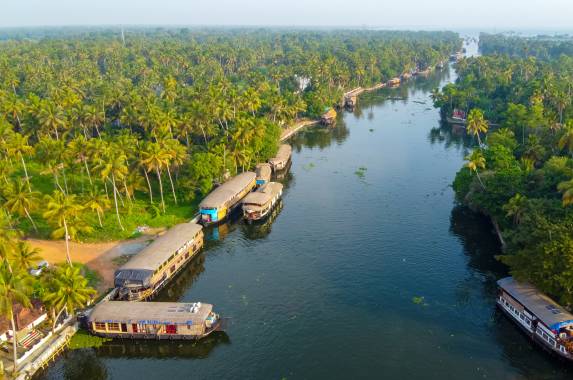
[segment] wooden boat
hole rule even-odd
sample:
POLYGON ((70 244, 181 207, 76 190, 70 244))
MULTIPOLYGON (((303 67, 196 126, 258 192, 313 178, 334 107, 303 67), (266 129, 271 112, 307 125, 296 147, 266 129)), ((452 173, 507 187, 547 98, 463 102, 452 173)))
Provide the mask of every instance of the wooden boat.
POLYGON ((282 195, 283 185, 276 182, 270 182, 260 187, 257 191, 248 194, 244 199, 242 208, 244 218, 249 221, 257 221, 265 218, 279 201, 282 195))
POLYGON ((390 87, 396 87, 400 85, 401 81, 399 77, 395 77, 387 81, 387 86, 390 87))
POLYGON ((282 144, 279 148, 275 157, 269 159, 269 163, 273 171, 276 172, 282 170, 286 168, 290 160, 292 152, 292 147, 287 144, 282 144))
POLYGON ((195 223, 185 223, 174 226, 115 271, 114 280, 114 285, 117 290, 116 295, 118 300, 139 301, 147 299, 153 296, 183 267, 197 254, 203 245, 203 236, 202 227, 195 223))
POLYGON ((345 99, 345 107, 351 109, 355 108, 357 104, 357 100, 358 98, 356 94, 351 94, 353 95, 346 96, 345 99))
POLYGON ((417 71, 417 75, 420 76, 427 76, 431 73, 432 69, 431 67, 425 68, 427 69, 417 71))
POLYGON ((199 205, 201 219, 200 220, 203 225, 218 223, 224 220, 229 216, 233 209, 239 205, 241 200, 256 186, 256 174, 253 172, 244 172, 232 178, 215 189, 206 197, 203 200, 199 205))
POLYGON ((496 301, 499 308, 511 319, 535 342, 550 352, 568 360, 573 360, 573 315, 564 309, 554 301, 531 285, 526 283, 521 283, 509 276, 498 281, 499 293, 496 301))
POLYGON ((88 318, 88 326, 91 333, 100 336, 114 338, 147 339, 200 339, 207 336, 215 331, 222 330, 222 322, 220 316, 212 311, 213 305, 204 303, 148 302, 106 301, 95 306, 88 318))
POLYGON ((257 186, 261 186, 269 182, 272 174, 272 169, 270 164, 266 163, 261 163, 256 166, 255 174, 256 172, 256 184, 257 186))
POLYGON ((449 124, 456 125, 461 125, 465 126, 467 123, 466 116, 466 112, 462 110, 456 109, 454 109, 451 116, 447 117, 446 116, 446 120, 449 124))
POLYGON ((335 123, 337 114, 335 110, 332 108, 331 108, 322 115, 320 120, 322 124, 327 125, 331 125, 335 123))
POLYGON ((411 78, 412 76, 412 74, 408 72, 406 72, 401 75, 401 80, 407 80, 411 78))

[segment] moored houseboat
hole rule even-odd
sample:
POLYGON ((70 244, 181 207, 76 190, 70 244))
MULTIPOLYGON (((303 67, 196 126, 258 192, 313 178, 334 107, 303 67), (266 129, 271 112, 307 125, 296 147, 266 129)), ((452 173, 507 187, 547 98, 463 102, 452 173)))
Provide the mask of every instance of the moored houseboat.
POLYGON ((124 301, 106 301, 95 306, 88 318, 88 326, 91 333, 95 335, 114 338, 149 339, 200 339, 215 331, 222 330, 221 320, 218 314, 213 313, 213 305, 199 302, 192 303, 158 302, 140 302, 136 303, 124 301))
POLYGON ((258 190, 247 195, 243 201, 243 206, 242 206, 244 218, 249 221, 257 221, 265 218, 279 201, 282 195, 283 185, 276 182, 269 182, 258 189, 258 190))
POLYGON ((499 293, 496 301, 501 310, 538 344, 549 351, 569 360, 573 360, 573 315, 561 307, 557 303, 530 284, 517 282, 512 276, 498 280, 499 293))
POLYGON ((261 186, 269 182, 272 174, 272 169, 270 164, 268 163, 259 163, 261 164, 257 164, 255 172, 256 172, 256 184, 257 186, 261 186))
POLYGON ((398 76, 387 81, 387 86, 390 87, 396 87, 400 85, 401 81, 401 80, 398 76))
POLYGON ((331 125, 335 123, 337 114, 336 110, 332 108, 330 108, 322 115, 320 120, 322 124, 327 125, 331 125))
POLYGON ((446 119, 449 124, 458 125, 466 125, 467 121, 466 117, 466 113, 463 111, 458 109, 454 109, 451 116, 446 118, 446 119))
POLYGON ((256 186, 256 174, 253 172, 244 172, 232 178, 215 189, 199 204, 200 220, 202 224, 207 225, 221 222, 229 216, 235 207, 239 205, 241 200, 256 186))
POLYGON ((275 157, 269 159, 269 163, 273 171, 276 172, 282 170, 286 168, 290 160, 292 152, 292 147, 287 144, 281 144, 279 148, 275 157))
POLYGON ((140 252, 133 256, 130 260, 115 271, 114 280, 114 285, 116 289, 116 298, 121 300, 134 301, 146 300, 154 295, 187 263, 196 255, 203 245, 203 236, 202 227, 195 223, 184 223, 172 227, 140 252))

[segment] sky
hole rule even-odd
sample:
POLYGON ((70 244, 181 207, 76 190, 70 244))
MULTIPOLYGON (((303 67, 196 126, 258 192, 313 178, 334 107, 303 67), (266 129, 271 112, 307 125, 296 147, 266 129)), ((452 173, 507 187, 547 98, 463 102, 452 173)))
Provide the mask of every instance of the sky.
POLYGON ((450 29, 478 28, 502 31, 525 29, 573 30, 573 0, 354 0, 2 0, 0 10, 0 27, 79 25, 182 25, 190 26, 223 25, 292 26, 334 26, 424 29, 450 29))

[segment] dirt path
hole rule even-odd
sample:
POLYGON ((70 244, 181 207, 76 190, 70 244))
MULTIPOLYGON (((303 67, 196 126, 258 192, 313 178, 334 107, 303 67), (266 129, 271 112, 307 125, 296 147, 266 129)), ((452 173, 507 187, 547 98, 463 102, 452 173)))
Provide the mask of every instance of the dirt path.
MULTIPOLYGON (((126 260, 118 259, 124 256, 130 256, 136 254, 143 248, 162 231, 153 230, 137 238, 123 241, 108 242, 100 243, 82 243, 70 242, 70 253, 72 261, 84 264, 89 268, 97 272, 102 278, 97 290, 101 292, 113 287, 113 278, 115 270, 126 260)), ((51 264, 66 262, 65 241, 53 241, 47 240, 27 239, 31 246, 40 250, 40 255, 51 264)))

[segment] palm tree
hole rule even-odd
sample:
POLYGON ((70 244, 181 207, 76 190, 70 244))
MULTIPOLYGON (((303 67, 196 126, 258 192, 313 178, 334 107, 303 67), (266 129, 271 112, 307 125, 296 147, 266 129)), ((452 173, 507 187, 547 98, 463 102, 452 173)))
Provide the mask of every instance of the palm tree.
POLYGON ((39 249, 31 247, 27 242, 23 241, 18 241, 16 244, 16 248, 12 255, 12 263, 17 267, 23 270, 26 270, 34 265, 42 259, 39 249))
POLYGON ((105 211, 111 207, 110 202, 106 195, 102 193, 97 189, 92 189, 84 199, 84 207, 85 207, 95 212, 97 215, 100 227, 103 227, 102 222, 102 217, 105 211))
POLYGON ((88 285, 88 281, 81 272, 79 267, 69 266, 57 266, 52 272, 47 284, 50 291, 45 293, 43 301, 51 307, 53 320, 52 331, 54 331, 57 322, 61 314, 66 310, 70 315, 77 309, 86 306, 97 292, 88 285))
POLYGON ((508 203, 503 206, 503 210, 506 211, 506 215, 509 217, 513 217, 513 223, 516 225, 520 223, 527 208, 528 202, 528 198, 518 193, 513 196, 513 197, 509 199, 508 203))
POLYGON ((484 118, 483 110, 477 109, 472 109, 469 113, 467 119, 467 131, 471 134, 477 137, 479 145, 482 146, 480 135, 480 133, 487 133, 489 127, 487 122, 484 118))
POLYGON ((81 214, 84 209, 84 207, 78 203, 75 194, 66 195, 59 191, 54 191, 52 195, 45 195, 45 204, 46 210, 42 216, 55 227, 51 237, 56 238, 64 238, 65 242, 67 262, 71 267, 72 263, 69 248, 69 240, 75 238, 79 232, 88 232, 92 230, 81 218, 81 214))
POLYGON ((117 186, 117 181, 122 181, 128 173, 128 169, 126 163, 126 158, 125 154, 121 153, 116 150, 114 145, 110 145, 106 150, 96 168, 100 173, 100 176, 104 181, 111 178, 112 187, 115 207, 118 223, 122 231, 124 230, 119 213, 118 201, 117 197, 119 192, 117 186))
POLYGON ((163 212, 165 212, 165 206, 163 192, 163 188, 161 176, 161 169, 169 164, 169 154, 164 150, 160 144, 155 142, 151 142, 145 146, 144 150, 141 152, 142 156, 141 162, 145 167, 148 172, 155 171, 159 182, 161 201, 163 212))
POLYGON ((31 210, 37 206, 40 193, 35 191, 27 191, 26 186, 22 181, 18 181, 11 188, 6 195, 7 199, 3 206, 11 213, 25 216, 29 219, 35 231, 38 231, 37 227, 30 213, 31 210))
POLYGON ((13 270, 9 265, 5 259, 0 265, 0 315, 10 320, 12 331, 13 367, 13 374, 17 373, 17 332, 15 323, 14 308, 14 304, 19 304, 23 307, 30 307, 31 303, 28 294, 30 294, 30 279, 26 272, 19 270, 13 270))
POLYGON ((14 228, 13 225, 10 214, 3 209, 0 209, 0 257, 3 262, 8 262, 8 260, 11 256, 16 248, 16 243, 20 235, 20 231, 14 228))
POLYGON ((486 165, 486 161, 481 151, 477 149, 470 154, 466 156, 465 159, 467 161, 466 166, 470 171, 475 172, 480 183, 483 189, 485 189, 484 185, 479 174, 479 169, 485 169, 486 165))
POLYGON ((569 153, 573 155, 573 125, 569 124, 566 128, 563 134, 559 140, 558 145, 560 149, 566 149, 570 152, 569 153))
POLYGON ((565 181, 558 184, 558 189, 562 194, 562 202, 564 207, 568 206, 572 204, 573 204, 573 179, 570 180, 566 181, 565 181))
POLYGON ((24 156, 29 155, 34 151, 33 147, 28 144, 29 136, 17 133, 11 135, 8 143, 9 149, 9 153, 19 157, 22 163, 29 192, 32 192, 29 179, 28 172, 24 156))

